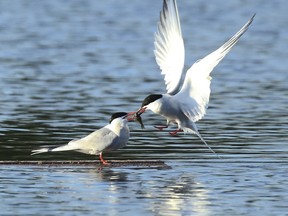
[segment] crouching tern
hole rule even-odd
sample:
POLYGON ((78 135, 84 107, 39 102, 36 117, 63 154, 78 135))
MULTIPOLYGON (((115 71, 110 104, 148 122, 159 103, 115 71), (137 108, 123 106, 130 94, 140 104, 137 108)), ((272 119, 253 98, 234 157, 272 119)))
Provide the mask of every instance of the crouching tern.
POLYGON ((154 126, 161 130, 168 127, 169 123, 176 123, 178 126, 177 130, 169 133, 175 135, 180 132, 196 134, 212 152, 214 152, 208 145, 199 133, 195 122, 203 118, 207 110, 210 94, 210 87, 211 79, 210 74, 214 68, 219 63, 238 41, 242 35, 246 32, 249 26, 253 21, 255 13, 250 19, 239 31, 219 48, 205 57, 197 61, 188 69, 186 73, 183 72, 185 55, 185 52, 178 12, 176 0, 164 0, 163 4, 163 8, 160 14, 160 19, 156 33, 155 32, 154 51, 156 61, 161 70, 161 73, 164 77, 167 93, 165 94, 152 94, 144 99, 141 108, 137 111, 137 115, 140 115, 147 110, 149 110, 166 118, 167 122, 164 126, 154 126))
MULTIPOLYGON (((130 133, 128 126, 128 121, 135 121, 135 112, 128 113, 122 112, 117 112, 112 115, 109 124, 95 131, 83 138, 70 141, 68 144, 57 147, 47 148, 42 148, 37 150, 33 150, 31 155, 33 155, 47 152, 70 151, 75 151, 87 154, 94 155, 100 155, 100 161, 104 164, 110 164, 105 160, 104 160, 102 156, 103 152, 107 152, 119 149, 125 147, 129 139, 130 133)), ((138 115, 137 121, 141 120, 138 115)))

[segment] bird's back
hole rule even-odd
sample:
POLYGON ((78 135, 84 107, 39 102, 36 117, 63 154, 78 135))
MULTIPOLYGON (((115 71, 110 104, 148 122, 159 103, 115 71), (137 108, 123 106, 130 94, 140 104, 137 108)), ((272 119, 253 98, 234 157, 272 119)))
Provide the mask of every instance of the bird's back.
POLYGON ((103 128, 93 132, 87 136, 81 139, 74 141, 78 143, 77 145, 79 145, 79 150, 77 150, 84 153, 93 154, 98 154, 103 151, 111 145, 113 145, 118 136, 112 131, 107 128, 103 127, 103 128))
POLYGON ((115 138, 114 138, 109 146, 106 147, 104 151, 110 151, 117 150, 117 149, 125 147, 129 139, 130 135, 130 133, 128 127, 122 127, 120 130, 119 136, 114 133, 116 135, 115 138))

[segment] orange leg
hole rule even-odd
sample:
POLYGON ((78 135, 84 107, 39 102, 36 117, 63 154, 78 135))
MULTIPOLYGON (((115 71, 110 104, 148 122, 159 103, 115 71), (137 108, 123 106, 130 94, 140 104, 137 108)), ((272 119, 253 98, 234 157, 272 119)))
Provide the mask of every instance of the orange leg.
POLYGON ((102 164, 106 165, 110 164, 105 160, 104 160, 102 156, 102 151, 99 155, 100 157, 100 162, 101 160, 102 164))
POLYGON ((176 136, 178 132, 182 132, 184 130, 180 129, 177 129, 177 130, 170 132, 169 131, 170 135, 175 136, 176 136))

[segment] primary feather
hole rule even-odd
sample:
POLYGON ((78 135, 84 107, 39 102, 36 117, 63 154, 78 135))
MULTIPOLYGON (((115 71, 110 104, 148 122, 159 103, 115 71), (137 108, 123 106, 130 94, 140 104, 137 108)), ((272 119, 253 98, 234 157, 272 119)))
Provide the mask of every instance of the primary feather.
POLYGON ((215 51, 203 58, 194 63, 187 71, 183 85, 179 93, 174 96, 180 101, 181 101, 183 105, 183 112, 194 122, 198 121, 205 115, 207 107, 209 102, 210 94, 210 88, 211 78, 210 74, 213 70, 238 41, 242 35, 246 32, 249 26, 252 22, 255 15, 253 15, 249 21, 233 36, 225 43, 215 51))
POLYGON ((164 1, 163 5, 163 9, 160 15, 160 20, 158 24, 158 28, 155 34, 155 40, 154 44, 155 48, 154 52, 156 61, 160 68, 164 77, 167 93, 172 95, 177 93, 180 89, 185 55, 184 44, 182 36, 177 6, 175 1, 164 1))

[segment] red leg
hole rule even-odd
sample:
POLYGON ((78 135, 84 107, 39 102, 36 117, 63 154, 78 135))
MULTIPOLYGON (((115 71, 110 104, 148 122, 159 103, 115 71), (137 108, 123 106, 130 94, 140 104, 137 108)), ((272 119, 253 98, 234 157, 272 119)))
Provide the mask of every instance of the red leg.
POLYGON ((104 160, 102 156, 102 151, 99 155, 100 157, 100 161, 103 163, 101 164, 108 165, 110 164, 105 160, 104 160))
POLYGON ((166 128, 168 128, 168 125, 155 125, 157 126, 153 126, 161 131, 166 128))
POLYGON ((184 130, 180 129, 177 129, 177 130, 170 132, 169 131, 170 135, 175 136, 176 136, 178 132, 182 132, 184 130))

